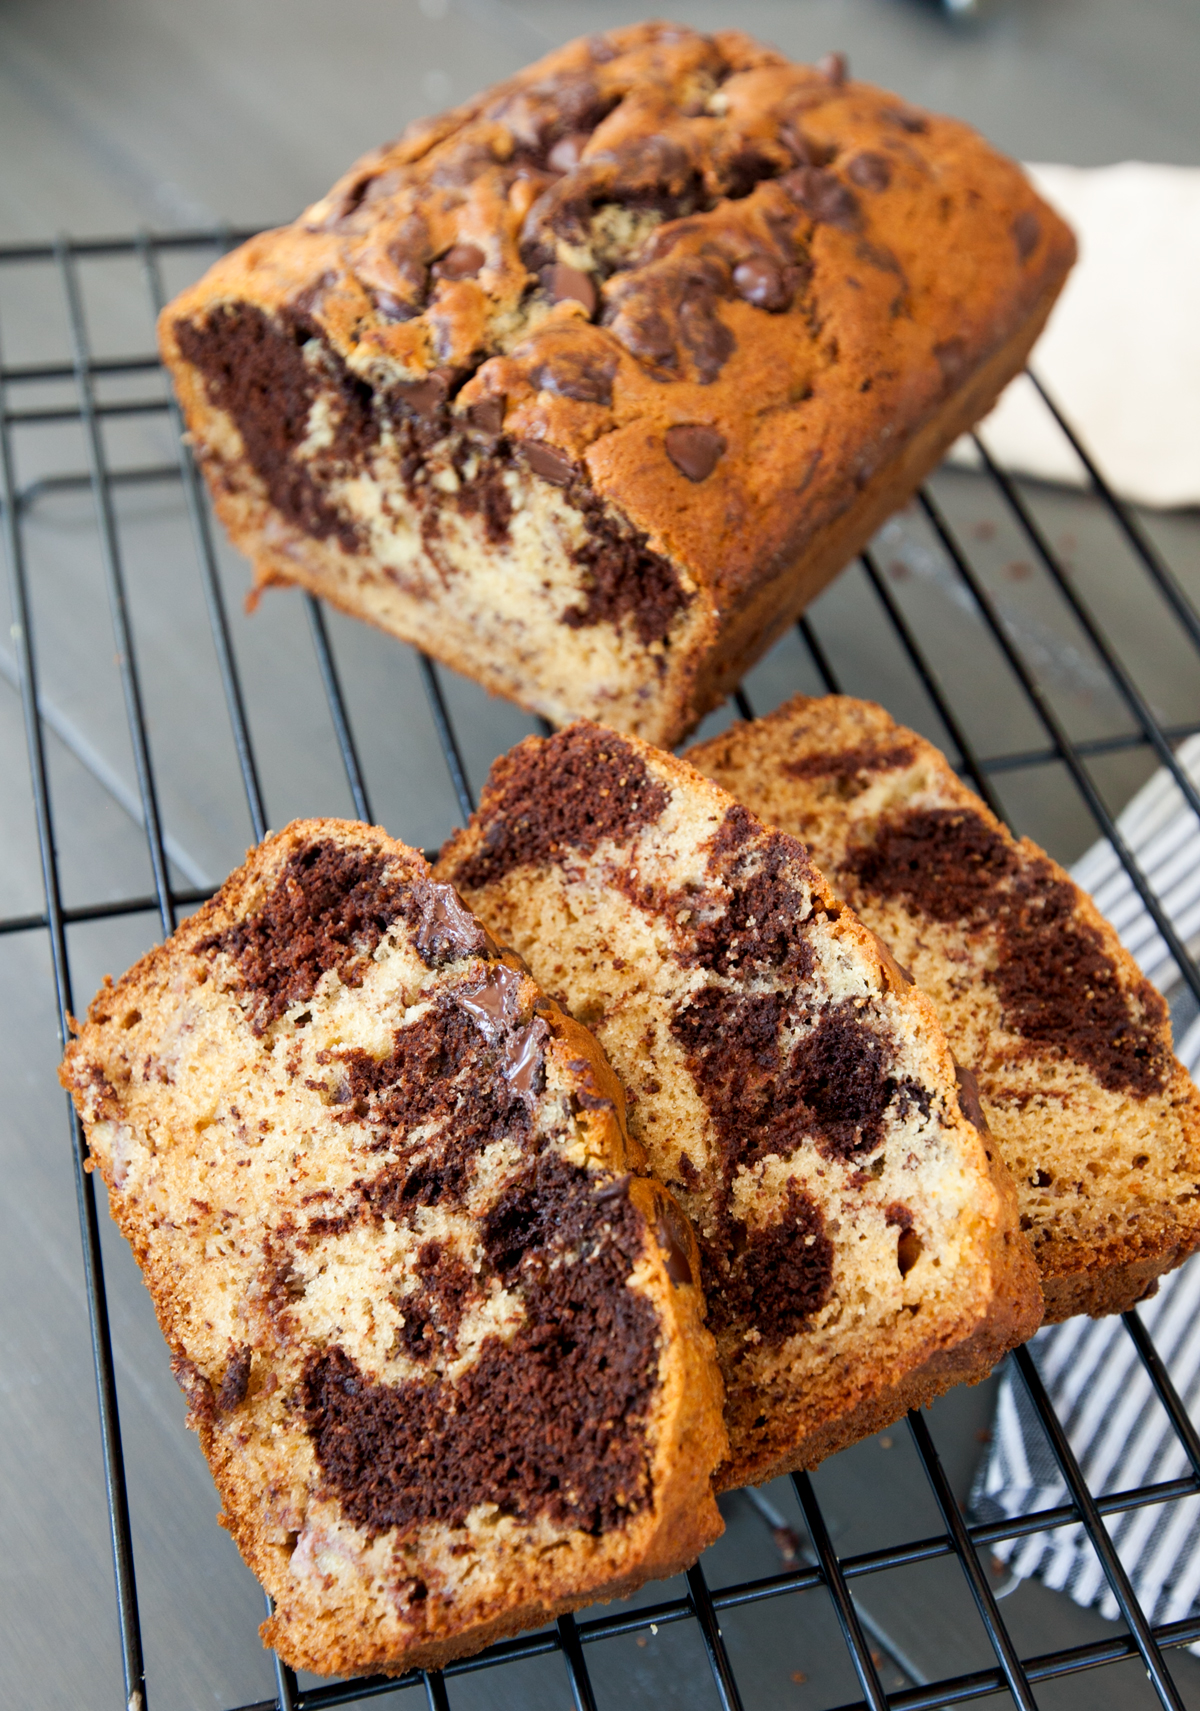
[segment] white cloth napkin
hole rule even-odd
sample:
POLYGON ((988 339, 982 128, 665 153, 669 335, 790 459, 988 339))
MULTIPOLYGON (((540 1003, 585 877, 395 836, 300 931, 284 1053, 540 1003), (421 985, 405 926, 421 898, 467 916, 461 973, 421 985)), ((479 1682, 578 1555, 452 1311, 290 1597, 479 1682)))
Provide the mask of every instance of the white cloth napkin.
MULTIPOLYGON (((1052 164, 1025 167, 1036 188, 1075 230, 1081 254, 1030 363, 1118 494, 1159 508, 1200 504, 1200 169, 1131 162, 1093 170, 1052 164)), ((1026 378, 1020 377, 1009 386, 981 431, 990 452, 1006 468, 1057 482, 1085 485, 1085 469, 1026 378)), ((969 440, 961 440, 951 454, 954 461, 971 464, 977 456, 969 440)))

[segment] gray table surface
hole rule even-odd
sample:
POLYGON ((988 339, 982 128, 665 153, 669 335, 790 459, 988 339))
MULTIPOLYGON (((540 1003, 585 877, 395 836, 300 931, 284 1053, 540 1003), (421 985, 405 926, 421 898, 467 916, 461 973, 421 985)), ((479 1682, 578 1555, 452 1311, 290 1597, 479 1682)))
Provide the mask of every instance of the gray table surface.
MULTIPOLYGON (((358 152, 572 35, 636 18, 638 9, 614 3, 257 0, 5 0, 0 7, 0 241, 286 219, 325 188, 358 152)), ((34 933, 0 939, 0 1157, 5 1188, 0 1197, 0 1703, 36 1707, 117 1706, 122 1698, 90 1354, 45 938, 34 933)), ((1200 51, 1195 0, 997 0, 980 23, 952 27, 934 7, 897 0, 751 0, 736 8, 697 2, 676 11, 701 27, 733 22, 804 58, 842 47, 858 73, 970 119, 1019 157, 1096 164, 1124 158, 1200 162, 1195 100, 1200 51)), ((260 1594, 213 1518, 214 1493, 166 1366, 161 1340, 131 1257, 106 1225, 105 1245, 153 1707, 220 1707, 271 1695, 272 1673, 257 1640, 260 1594)), ((47 494, 29 509, 27 533, 59 842, 68 904, 150 890, 145 841, 131 811, 133 775, 89 499, 68 491, 47 494)), ((141 484, 121 494, 118 514, 175 877, 181 885, 218 881, 251 838, 178 489, 141 484)), ((251 620, 240 611, 246 567, 225 548, 221 560, 271 822, 351 808, 299 600, 273 594, 251 620)), ((415 844, 437 844, 458 818, 412 657, 363 627, 331 622, 377 819, 415 844)), ((943 475, 938 490, 1075 736, 1120 727, 1111 686, 1031 566, 992 492, 970 475, 943 475)), ((1030 499, 1165 720, 1200 719, 1200 687, 1191 657, 1137 582, 1109 522, 1086 497, 1040 489, 1030 499)), ((880 537, 880 559, 987 749, 1035 747, 1043 740, 910 512, 880 537)), ((738 1612, 724 1626, 748 1705, 815 1707, 858 1697, 827 1599, 819 1592, 738 1612)), ((941 1530, 903 1427, 833 1460, 816 1476, 840 1550, 941 1530)), ((860 1598, 920 1674, 986 1666, 993 1661, 958 1569, 948 1561, 870 1581, 860 1598)), ((854 570, 818 602, 820 630, 849 691, 875 696, 939 741, 944 733, 854 570)), ((715 1705, 695 1632, 674 1628, 592 1649, 599 1704, 715 1705)), ((0 917, 41 908, 39 869, 11 651, 0 644, 0 917)), ((1056 769, 1016 769, 999 781, 1012 817, 1064 860, 1074 859, 1096 834, 1085 808, 1056 769)), ((0 277, 0 331, 7 361, 62 358, 67 350, 63 302, 50 270, 0 277)), ((148 350, 151 322, 137 269, 122 261, 82 270, 91 334, 98 351, 148 350)), ((1023 1586, 1002 1608, 1025 1652, 1107 1636, 1112 1626, 1036 1586, 1023 1586)), ((446 673, 473 783, 532 721, 446 673)), ((454 1707, 563 1705, 562 1662, 554 1658, 453 1683, 454 1707)), ((71 931, 76 1001, 153 942, 152 915, 71 931)), ((957 1490, 965 1495, 989 1417, 990 1385, 945 1398, 931 1418, 957 1490)), ((744 1496, 727 1500, 728 1533, 707 1559, 717 1581, 770 1572, 778 1561, 768 1529, 744 1496)), ((1038 1689, 1041 1707, 1149 1707, 1145 1676, 1133 1663, 1038 1689)), ((19 444, 21 482, 84 467, 76 428, 31 432, 19 444)), ((817 680, 792 637, 753 673, 750 692, 762 710, 817 680)), ((115 466, 146 465, 173 455, 165 423, 117 423, 107 439, 115 466)), ((1194 595, 1200 592, 1200 525, 1183 514, 1147 521, 1194 595)), ((1118 809, 1151 770, 1144 752, 1128 751, 1098 769, 1110 806, 1118 809)), ((1185 1701, 1200 1708, 1200 1665, 1173 1655, 1185 1701)))

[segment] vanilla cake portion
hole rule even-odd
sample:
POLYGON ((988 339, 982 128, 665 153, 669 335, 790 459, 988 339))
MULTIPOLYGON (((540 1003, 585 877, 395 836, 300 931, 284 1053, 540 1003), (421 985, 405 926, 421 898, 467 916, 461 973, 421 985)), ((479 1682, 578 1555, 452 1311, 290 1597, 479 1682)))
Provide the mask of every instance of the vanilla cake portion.
POLYGON ((688 765, 633 739, 581 722, 549 740, 529 739, 495 764, 476 817, 444 848, 438 866, 497 937, 516 946, 543 985, 592 1028, 626 1086, 632 1132, 694 1221, 725 1388, 731 1456, 716 1478, 726 1487, 810 1465, 961 1379, 977 1379, 1040 1322, 1040 1294, 1008 1178, 960 1107, 954 1065, 931 1004, 911 986, 849 909, 838 903, 796 839, 769 829, 688 765))
POLYGON ((213 900, 94 1001, 62 1067, 117 1220, 140 1262, 224 1505, 223 1521, 276 1605, 262 1633, 292 1667, 339 1675, 431 1667, 596 1598, 610 1598, 687 1565, 721 1530, 710 1477, 725 1451, 720 1382, 703 1313, 695 1239, 672 1197, 643 1174, 644 1154, 625 1129, 623 1092, 594 1039, 550 1000, 511 954, 503 954, 421 856, 376 828, 332 820, 298 822, 255 849, 213 900))
POLYGON ((870 702, 843 697, 795 698, 768 718, 739 725, 689 752, 689 760, 771 824, 803 839, 839 893, 907 966, 934 1004, 954 1051, 977 1079, 982 1111, 1017 1185, 1021 1217, 1040 1269, 1047 1321, 1126 1310, 1200 1245, 1200 1095, 1172 1053, 1167 1007, 1086 895, 1028 838, 1014 839, 932 745, 870 702))
POLYGON ((577 40, 360 159, 292 224, 251 238, 163 310, 159 340, 219 515, 262 584, 296 582, 559 724, 584 715, 668 746, 681 739, 857 551, 1021 369, 1075 258, 1073 236, 1021 171, 969 128, 848 76, 841 56, 804 66, 739 32, 646 21, 577 40))

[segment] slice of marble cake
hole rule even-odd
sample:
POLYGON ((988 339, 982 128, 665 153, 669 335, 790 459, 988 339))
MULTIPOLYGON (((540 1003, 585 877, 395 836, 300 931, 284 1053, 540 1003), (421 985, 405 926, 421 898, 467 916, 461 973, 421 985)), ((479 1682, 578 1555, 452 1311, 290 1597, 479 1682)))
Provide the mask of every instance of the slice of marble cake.
POLYGON ((595 1598, 608 1598, 687 1565, 722 1530, 709 1477, 725 1452, 720 1383, 703 1314, 694 1237, 671 1197, 642 1173, 643 1152, 625 1131, 623 1092, 592 1036, 549 1001, 513 956, 503 954, 419 855, 372 827, 310 820, 267 839, 210 903, 96 999, 62 1066, 116 1216, 141 1265, 224 1505, 224 1522, 276 1605, 263 1635, 293 1667, 340 1675, 437 1665, 595 1598))
POLYGON ((725 1487, 810 1465, 962 1379, 977 1380, 1040 1322, 1040 1292, 1007 1174, 960 1107, 954 1063, 933 1009, 847 907, 839 904, 797 840, 770 829, 688 765, 643 743, 582 722, 549 740, 529 739, 495 764, 477 816, 444 850, 436 872, 455 885, 492 932, 527 958, 537 979, 595 1032, 628 1090, 631 1129, 695 1223, 725 1386, 731 1455, 717 1479, 725 1487))
POLYGON ((692 752, 694 764, 770 823, 803 838, 840 893, 909 967, 934 1004, 955 1052, 977 1077, 984 1115, 1016 1183, 1022 1219, 1041 1273, 1046 1320, 1127 1310, 1200 1246, 1200 1095, 1173 1054, 1167 1006, 1086 895, 1031 840, 1014 838, 927 740, 894 722, 880 705, 847 697, 795 698, 766 719, 738 725, 692 752))

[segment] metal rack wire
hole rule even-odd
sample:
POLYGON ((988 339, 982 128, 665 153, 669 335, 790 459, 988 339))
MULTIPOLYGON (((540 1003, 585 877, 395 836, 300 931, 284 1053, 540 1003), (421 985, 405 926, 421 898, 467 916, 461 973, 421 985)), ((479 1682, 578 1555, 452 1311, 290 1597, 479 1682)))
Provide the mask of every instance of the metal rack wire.
MULTIPOLYGON (((251 835, 258 840, 267 828, 259 759, 202 483, 180 437, 182 426, 153 354, 99 357, 90 343, 80 265, 104 256, 136 261, 151 308, 164 303, 163 259, 186 257, 198 268, 240 234, 208 232, 0 249, 0 279, 25 266, 54 267, 65 308, 70 350, 65 359, 6 364, 0 342, 0 486, 17 680, 23 708, 45 908, 0 919, 0 934, 43 934, 53 966, 60 1039, 75 1002, 67 928, 124 915, 156 916, 163 935, 208 889, 174 885, 148 726, 115 498, 129 486, 172 483, 186 508, 251 835), (69 908, 64 902, 26 537, 29 513, 48 493, 90 490, 152 883, 151 891, 69 908), (179 442, 176 461, 133 468, 113 461, 107 430, 117 417, 167 417, 179 442), (55 423, 74 424, 83 438, 85 469, 63 468, 21 483, 18 446, 29 429, 55 423), (110 395, 110 382, 155 379, 145 396, 110 395), (67 402, 44 402, 46 387, 68 390, 67 402)), ((929 1711, 1005 1692, 1019 1708, 1034 1707, 1036 1684, 1138 1658, 1161 1705, 1180 1709, 1184 1701, 1164 1653, 1200 1640, 1200 1617, 1153 1626, 1139 1604, 1105 1526, 1106 1517, 1200 1495, 1200 1439, 1142 1322, 1130 1313, 1126 1328, 1191 1465, 1186 1477, 1099 1496, 1088 1488, 1027 1350, 1015 1360, 1061 1470, 1070 1502, 1019 1520, 971 1526, 957 1502, 924 1417, 912 1415, 908 1427, 943 1522, 943 1531, 882 1549, 839 1556, 811 1478, 796 1475, 792 1485, 812 1544, 807 1560, 753 1581, 712 1585, 703 1563, 690 1570, 683 1593, 654 1603, 573 1617, 422 1677, 300 1687, 286 1666, 276 1663, 276 1696, 238 1711, 334 1706, 421 1685, 431 1711, 450 1706, 449 1680, 548 1653, 560 1654, 576 1711, 596 1707, 587 1654, 602 1640, 672 1624, 696 1625, 721 1711, 736 1711, 744 1702, 720 1625, 726 1611, 823 1588, 830 1599, 867 1708, 929 1711), (999 1608, 980 1555, 998 1541, 1082 1522, 1124 1617, 1126 1631, 1095 1642, 1022 1657, 999 1608), (991 1666, 886 1693, 855 1591, 871 1575, 941 1558, 957 1560, 995 1656, 991 1666)), ((1109 838, 1192 992, 1200 1000, 1200 972, 1123 840, 1095 770, 1104 756, 1141 747, 1172 774, 1190 807, 1200 814, 1200 797, 1171 746, 1198 724, 1163 722, 1018 483, 979 446, 987 476, 1129 716, 1126 729, 1077 737, 940 499, 927 490, 918 500, 930 537, 1042 733, 1040 747, 984 754, 970 733, 981 721, 926 646, 896 582, 872 551, 861 559, 863 599, 874 602, 941 726, 958 767, 996 812, 1006 817, 998 781, 1008 772, 1057 766, 1066 772, 1102 835, 1109 838)), ((127 1707, 145 1707, 146 1680, 129 1497, 96 1196, 80 1128, 68 1106, 102 1444, 127 1707)), ((1200 653, 1200 614, 1138 517, 1115 497, 1051 400, 1042 396, 1087 469, 1093 493, 1181 638, 1200 653)), ((370 820, 370 795, 330 631, 318 601, 304 597, 318 672, 354 810, 370 820)), ((467 767, 439 668, 422 657, 419 670, 459 813, 472 809, 467 767)), ((843 687, 818 616, 805 616, 796 629, 808 670, 831 693, 843 687)), ((745 687, 734 698, 742 717, 754 712, 745 687)))

